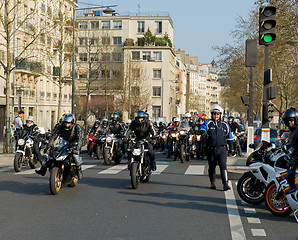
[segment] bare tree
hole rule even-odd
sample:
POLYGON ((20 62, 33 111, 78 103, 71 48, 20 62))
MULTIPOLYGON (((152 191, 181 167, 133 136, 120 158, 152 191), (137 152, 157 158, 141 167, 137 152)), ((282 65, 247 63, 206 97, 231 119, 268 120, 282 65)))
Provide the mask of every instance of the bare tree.
MULTIPOLYGON (((0 64, 3 69, 3 74, 0 72, 0 77, 6 81, 6 105, 5 114, 6 128, 5 141, 6 145, 4 151, 9 152, 10 130, 10 110, 11 80, 11 75, 15 68, 25 62, 27 63, 27 59, 31 57, 36 57, 38 49, 35 44, 43 32, 45 30, 39 26, 36 26, 38 9, 36 1, 5 0, 0 0, 0 48, 3 52, 3 56, 0 60, 0 64), (14 41, 17 36, 25 40, 23 46, 15 46, 14 41)), ((41 67, 40 64, 33 63, 31 62, 30 68, 41 67)))

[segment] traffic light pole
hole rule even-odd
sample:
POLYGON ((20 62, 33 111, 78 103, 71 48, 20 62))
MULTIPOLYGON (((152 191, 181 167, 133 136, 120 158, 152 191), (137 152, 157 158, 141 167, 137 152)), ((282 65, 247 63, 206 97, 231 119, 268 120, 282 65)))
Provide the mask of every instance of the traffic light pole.
POLYGON ((249 145, 254 143, 254 136, 253 119, 253 67, 250 67, 250 75, 249 92, 249 98, 248 115, 248 121, 247 144, 247 154, 249 154, 254 150, 250 148, 249 149, 249 145))
POLYGON ((265 45, 264 56, 264 78, 263 97, 263 101, 262 118, 262 122, 261 139, 266 141, 269 142, 270 142, 270 131, 268 117, 268 105, 269 101, 267 92, 268 92, 269 87, 270 83, 270 77, 268 73, 269 69, 269 46, 267 45, 265 45))

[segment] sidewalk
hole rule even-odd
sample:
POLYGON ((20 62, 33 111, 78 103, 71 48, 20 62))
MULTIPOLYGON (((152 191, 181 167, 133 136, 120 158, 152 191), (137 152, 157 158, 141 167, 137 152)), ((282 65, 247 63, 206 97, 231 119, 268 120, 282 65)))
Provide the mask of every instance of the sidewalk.
POLYGON ((13 165, 14 158, 14 154, 11 154, 3 153, 3 141, 0 141, 0 167, 12 167, 13 165))

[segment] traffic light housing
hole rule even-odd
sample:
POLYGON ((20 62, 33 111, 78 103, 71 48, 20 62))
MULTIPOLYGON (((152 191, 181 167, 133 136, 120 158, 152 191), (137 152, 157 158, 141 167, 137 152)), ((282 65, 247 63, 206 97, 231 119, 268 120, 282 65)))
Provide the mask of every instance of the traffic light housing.
POLYGON ((241 100, 242 102, 245 106, 249 106, 249 100, 248 96, 241 96, 241 100))
POLYGON ((276 7, 272 6, 268 6, 264 7, 259 8, 259 44, 262 45, 270 45, 274 44, 276 37, 275 30, 276 22, 275 18, 276 14, 276 7))
POLYGON ((267 106, 268 116, 268 121, 270 122, 273 118, 274 108, 273 103, 269 102, 268 102, 267 106))

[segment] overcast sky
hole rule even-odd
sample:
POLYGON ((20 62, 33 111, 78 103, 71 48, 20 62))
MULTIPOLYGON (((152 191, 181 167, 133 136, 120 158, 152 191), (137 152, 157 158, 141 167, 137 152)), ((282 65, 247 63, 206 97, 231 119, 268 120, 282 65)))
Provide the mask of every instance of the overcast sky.
POLYGON ((234 29, 238 16, 242 16, 247 17, 250 10, 253 9, 255 0, 184 0, 180 1, 176 0, 95 0, 78 0, 79 7, 87 7, 86 3, 102 5, 118 5, 114 8, 118 13, 125 12, 137 13, 138 11, 143 12, 150 12, 155 11, 168 12, 174 23, 174 43, 177 49, 185 50, 189 54, 192 56, 197 56, 201 63, 210 63, 213 59, 217 60, 217 53, 212 50, 212 46, 222 46, 226 44, 233 44, 233 40, 230 34, 233 29, 234 29))

